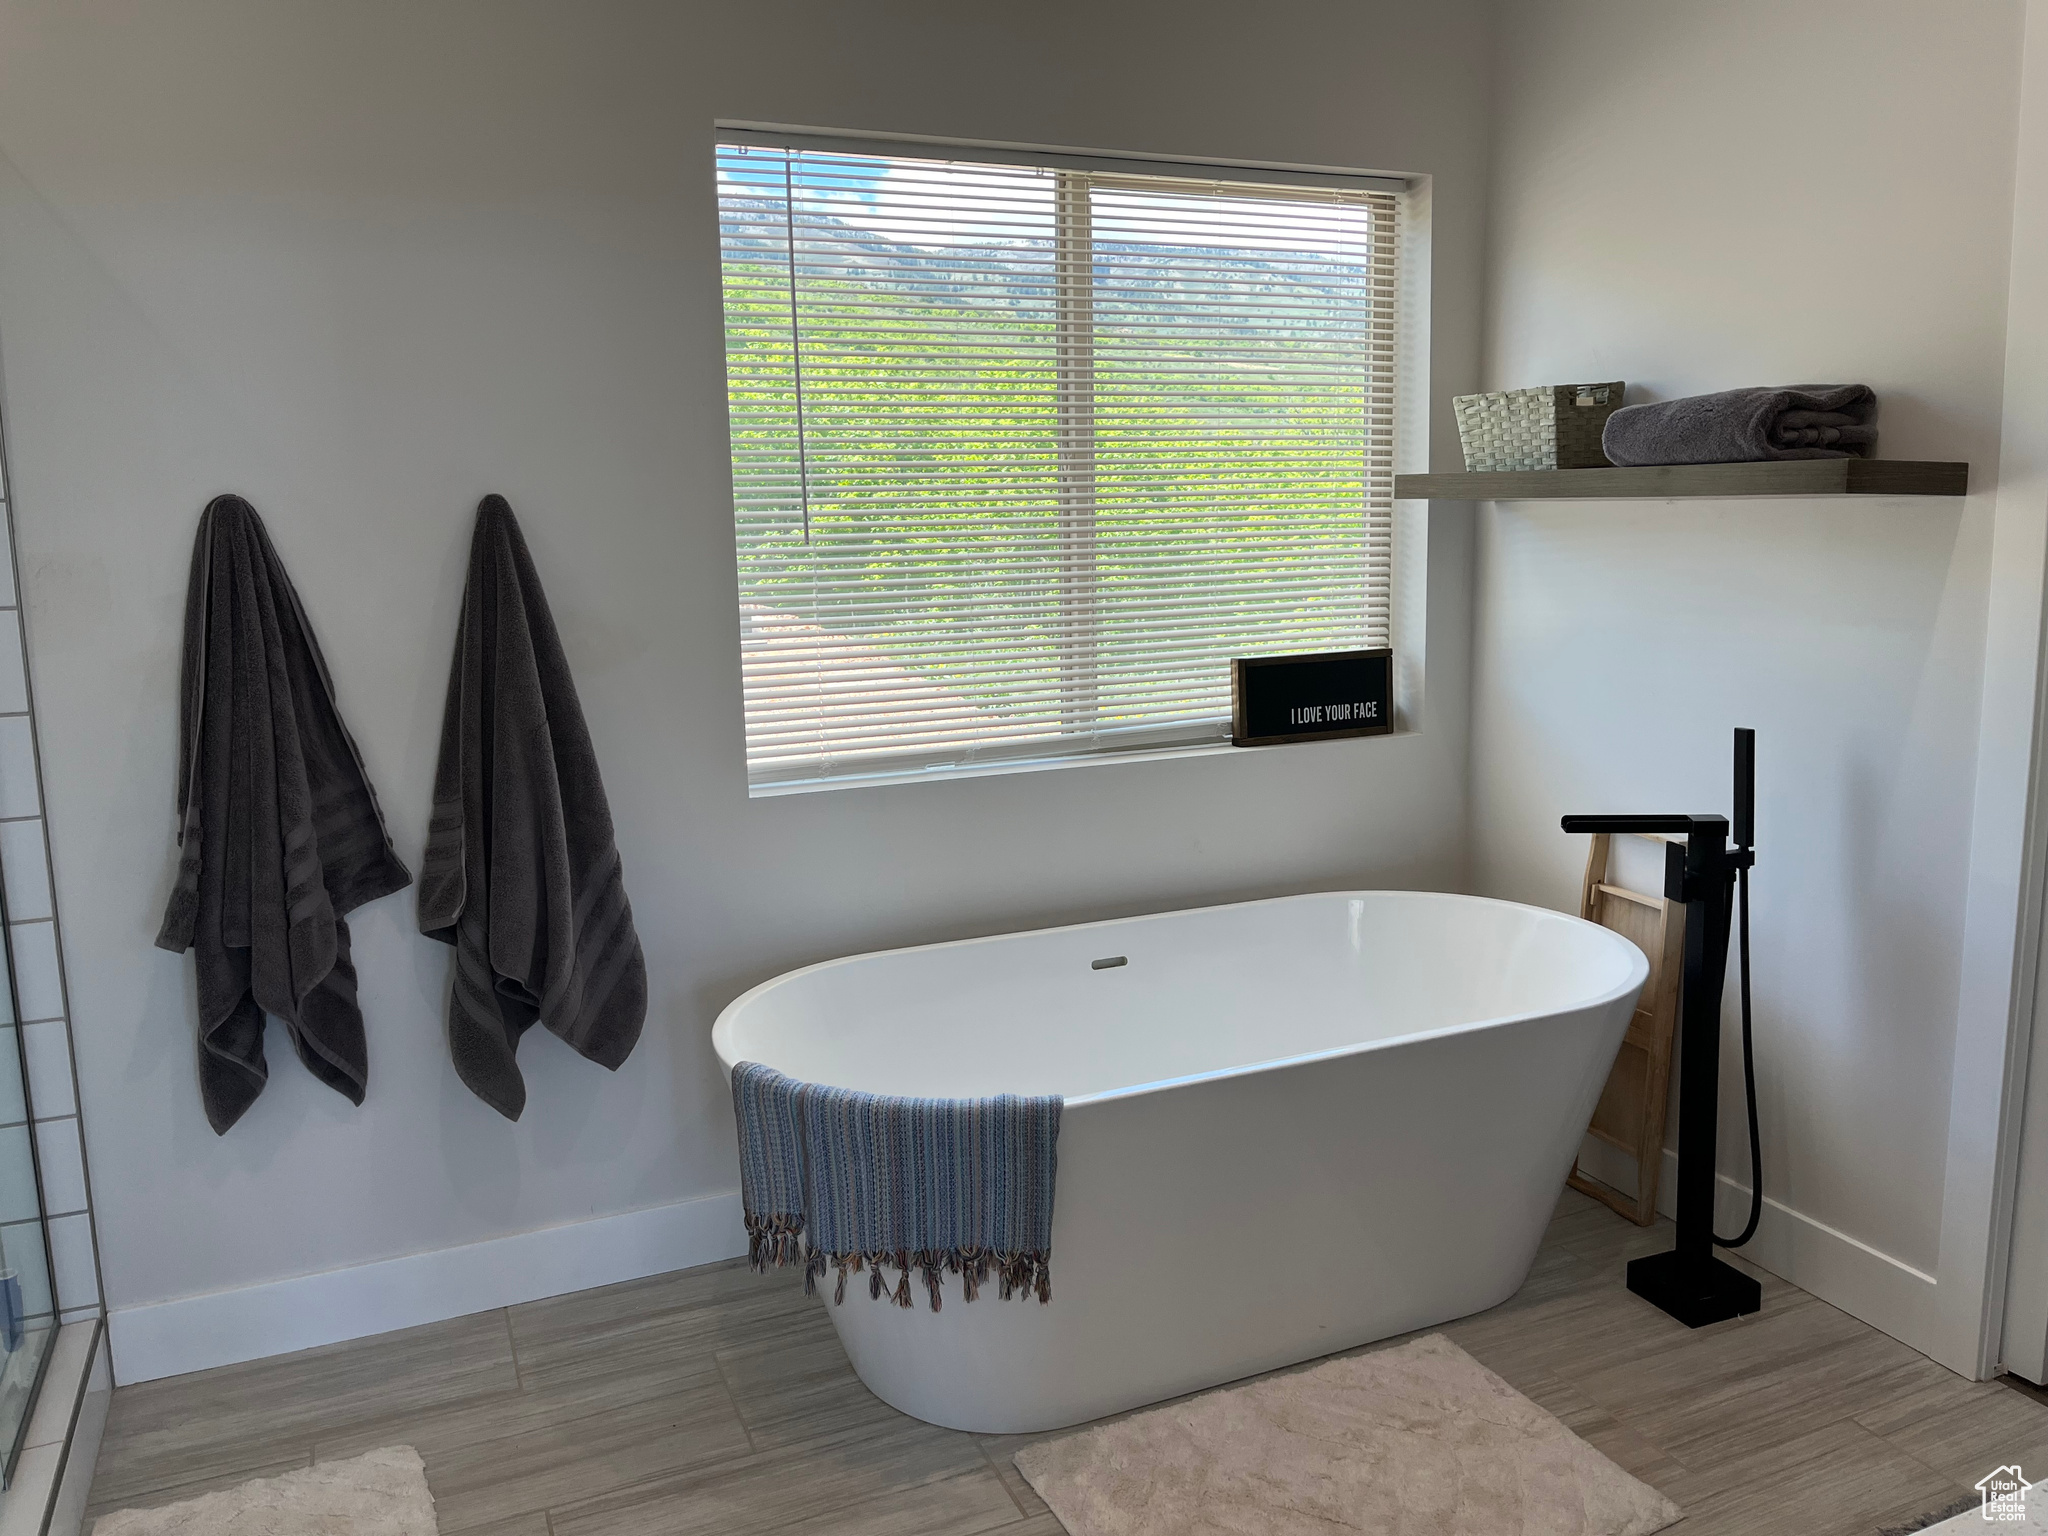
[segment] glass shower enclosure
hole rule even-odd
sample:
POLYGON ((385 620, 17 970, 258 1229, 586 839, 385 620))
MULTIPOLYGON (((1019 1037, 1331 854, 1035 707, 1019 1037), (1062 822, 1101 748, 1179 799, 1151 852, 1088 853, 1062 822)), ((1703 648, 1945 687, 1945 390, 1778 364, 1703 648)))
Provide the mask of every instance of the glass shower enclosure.
POLYGON ((0 1470, 10 1485, 32 1409, 58 1328, 46 1220, 12 950, 6 919, 5 881, 0 877, 0 964, 6 971, 0 997, 5 1023, 0 1025, 0 1470))

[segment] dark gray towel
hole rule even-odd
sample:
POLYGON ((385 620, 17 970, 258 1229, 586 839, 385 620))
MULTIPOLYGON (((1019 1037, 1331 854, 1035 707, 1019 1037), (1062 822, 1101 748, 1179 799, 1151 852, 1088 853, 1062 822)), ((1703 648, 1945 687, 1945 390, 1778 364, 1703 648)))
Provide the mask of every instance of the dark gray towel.
POLYGON ((366 1046, 345 913, 410 883, 409 873, 392 847, 359 754, 337 711, 332 683, 306 614, 259 517, 243 498, 223 494, 208 505, 200 521, 189 582, 184 642, 178 803, 180 867, 157 943, 166 950, 195 950, 199 1020, 199 1072, 204 1107, 215 1133, 226 1133, 268 1081, 263 1042, 266 1012, 285 1022, 301 1060, 322 1081, 360 1105, 366 1086, 366 1046))
POLYGON ((1750 388, 1622 408, 1609 418, 1603 433, 1603 451, 1615 465, 1660 465, 1871 456, 1876 441, 1874 393, 1865 385, 1810 386, 1750 388))
POLYGON ((647 1004, 644 961, 628 904, 607 801, 571 675, 526 544, 505 499, 492 494, 479 505, 445 713, 428 843, 419 890, 419 928, 457 950, 449 1013, 450 1044, 457 1072, 473 1092, 510 1119, 519 1118, 527 1095, 515 1058, 519 1040, 536 1019, 590 1060, 615 1071, 640 1035, 647 1004))

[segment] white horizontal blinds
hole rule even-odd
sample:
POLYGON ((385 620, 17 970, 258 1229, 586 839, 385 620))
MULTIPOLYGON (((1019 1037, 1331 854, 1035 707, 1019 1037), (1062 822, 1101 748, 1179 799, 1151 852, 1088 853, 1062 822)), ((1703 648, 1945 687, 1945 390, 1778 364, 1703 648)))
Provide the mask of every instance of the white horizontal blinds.
POLYGON ((1092 198, 1096 569, 1101 619, 1096 693, 1102 722, 1220 721, 1229 715, 1231 657, 1387 643, 1391 551, 1392 195, 1217 188, 1096 178, 1092 198))
POLYGON ((1044 757, 1222 734, 1230 656, 1385 641, 1391 511, 1393 200, 1391 193, 1227 186, 1031 166, 730 146, 719 160, 749 768, 757 785, 1014 757, 1044 757))
POLYGON ((1059 735, 1058 307, 1053 176, 1030 167, 977 166, 755 149, 721 151, 721 190, 749 765, 756 779, 817 776, 883 755, 940 758, 1059 735))

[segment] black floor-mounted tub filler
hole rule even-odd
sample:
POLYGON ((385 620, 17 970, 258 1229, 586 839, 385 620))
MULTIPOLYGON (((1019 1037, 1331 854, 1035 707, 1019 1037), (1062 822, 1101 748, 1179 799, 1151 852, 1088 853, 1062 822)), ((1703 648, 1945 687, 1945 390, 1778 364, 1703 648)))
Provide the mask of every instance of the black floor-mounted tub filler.
POLYGON ((1737 729, 1734 734, 1734 825, 1719 815, 1564 816, 1565 833, 1682 834, 1686 844, 1666 843, 1665 896, 1686 908, 1681 1026, 1678 1172, 1676 1184, 1676 1245, 1671 1251, 1632 1260, 1627 1268, 1627 1288, 1692 1328, 1760 1310, 1760 1283, 1714 1256, 1715 1243, 1736 1247, 1753 1235, 1762 1202, 1750 1023, 1747 872, 1754 862, 1754 730, 1737 729), (1742 1015, 1752 1151, 1752 1209, 1748 1226, 1738 1239, 1721 1240, 1714 1234, 1721 1006, 1738 882, 1741 890, 1742 966, 1742 1015))

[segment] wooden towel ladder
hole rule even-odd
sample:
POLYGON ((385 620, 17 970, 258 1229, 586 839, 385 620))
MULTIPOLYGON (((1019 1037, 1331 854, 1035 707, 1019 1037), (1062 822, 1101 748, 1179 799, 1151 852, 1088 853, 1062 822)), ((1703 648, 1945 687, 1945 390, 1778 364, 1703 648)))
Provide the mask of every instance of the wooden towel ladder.
POLYGON ((1633 891, 1608 882, 1611 834, 1593 835, 1582 893, 1581 916, 1618 932, 1636 944, 1649 960, 1650 974, 1588 1128, 1589 1134, 1636 1159, 1637 1189, 1632 1196, 1582 1172, 1574 1161, 1569 1184, 1644 1226, 1654 1223, 1667 1117, 1673 1045, 1678 1015, 1685 926, 1685 907, 1662 898, 1633 891))

